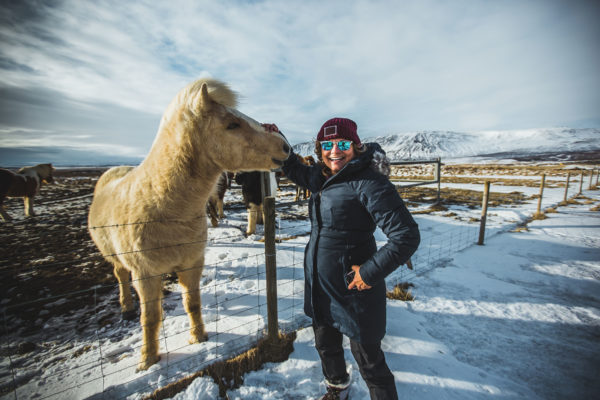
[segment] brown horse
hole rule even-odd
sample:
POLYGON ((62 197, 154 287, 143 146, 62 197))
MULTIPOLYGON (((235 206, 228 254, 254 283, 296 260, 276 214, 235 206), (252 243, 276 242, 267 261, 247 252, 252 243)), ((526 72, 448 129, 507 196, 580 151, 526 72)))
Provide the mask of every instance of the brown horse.
POLYGON ((190 343, 208 340, 201 314, 200 281, 204 264, 204 253, 207 237, 206 203, 222 171, 269 170, 279 167, 289 155, 290 146, 281 135, 267 131, 260 124, 236 110, 236 95, 223 83, 213 80, 199 80, 188 85, 178 93, 163 115, 156 137, 148 155, 138 167, 119 167, 110 169, 102 175, 96 186, 88 220, 91 236, 105 258, 113 264, 115 274, 120 284, 120 298, 122 313, 130 313, 133 309, 130 287, 130 273, 140 300, 143 337, 142 353, 138 369, 146 369, 159 360, 159 333, 162 317, 162 276, 175 272, 182 287, 184 307, 190 319, 190 343))
POLYGON ((6 197, 22 197, 24 201, 24 211, 26 216, 34 216, 36 215, 33 209, 33 199, 41 187, 42 183, 48 183, 53 182, 53 175, 54 169, 52 164, 37 164, 39 165, 28 167, 24 167, 15 172, 5 169, 0 169, 0 215, 5 222, 12 219, 8 213, 3 209, 3 203, 6 197))
MULTIPOLYGON (((309 198, 311 194, 309 190, 300 186, 296 186, 296 192, 295 201, 299 201, 301 196, 304 200, 309 198)), ((313 156, 309 155, 304 157, 298 154, 296 154, 297 157, 299 161, 305 165, 311 166, 316 164, 316 162, 313 156)))
POLYGON ((207 211, 211 220, 212 227, 218 227, 218 219, 222 219, 225 217, 224 212, 224 206, 223 202, 225 193, 227 191, 229 184, 229 176, 227 172, 223 172, 220 176, 211 194, 207 203, 207 211))

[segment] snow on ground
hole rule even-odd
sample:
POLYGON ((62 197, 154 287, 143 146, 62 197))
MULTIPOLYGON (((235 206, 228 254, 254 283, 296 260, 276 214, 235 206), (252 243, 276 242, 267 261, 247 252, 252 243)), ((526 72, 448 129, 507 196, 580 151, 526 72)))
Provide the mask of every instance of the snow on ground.
MULTIPOLYGON (((600 391, 600 343, 600 214, 590 210, 589 204, 561 208, 547 219, 529 223, 529 232, 505 232, 488 239, 484 246, 473 246, 455 254, 445 265, 413 278, 415 302, 388 302, 388 327, 383 346, 388 362, 395 376, 400 398, 443 399, 593 399, 600 391)), ((325 390, 311 328, 299 331, 294 350, 287 362, 269 365, 260 371, 247 374, 243 386, 228 393, 230 399, 315 399, 325 390)), ((346 339, 345 349, 353 384, 350 398, 368 398, 368 391, 359 374, 346 339)), ((217 393, 212 381, 201 378, 174 399, 208 399, 206 393, 217 393)), ((600 195, 585 193, 598 202, 600 195)))
MULTIPOLYGON (((527 204, 489 209, 485 246, 474 246, 480 225, 469 218, 480 216, 481 210, 452 206, 456 218, 443 217, 442 213, 415 216, 422 233, 422 244, 413 258, 414 272, 401 267, 388 278, 388 287, 402 280, 414 283, 415 302, 388 302, 388 333, 383 343, 401 398, 448 399, 520 398, 525 399, 591 398, 600 388, 594 379, 599 376, 600 298, 600 218, 598 212, 589 211, 593 204, 561 207, 546 220, 531 222, 529 232, 511 233, 510 229, 534 214, 538 200, 531 200, 527 204)), ((161 361, 146 371, 135 371, 141 343, 139 321, 100 326, 93 323, 84 329, 59 318, 47 323, 47 333, 56 331, 56 339, 38 344, 45 351, 40 358, 1 358, 0 371, 10 371, 8 364, 19 367, 18 376, 2 375, 2 382, 18 382, 19 390, 2 395, 1 399, 66 398, 119 398, 138 399, 160 387, 203 368, 214 361, 246 349, 265 332, 266 321, 264 251, 261 226, 256 235, 244 238, 245 211, 229 212, 219 227, 210 229, 202 287, 203 314, 209 335, 208 343, 187 344, 188 321, 182 306, 179 286, 168 283, 164 302, 165 316, 161 338, 161 361)), ((229 392, 230 399, 314 399, 325 390, 311 329, 300 329, 289 361, 267 365, 263 370, 247 374, 243 386, 229 392)), ((309 321, 302 314, 303 284, 302 258, 309 228, 307 220, 283 218, 303 214, 303 206, 278 212, 278 238, 288 239, 277 245, 279 326, 287 331, 308 326, 309 321)), ((213 399, 218 391, 211 379, 198 379, 176 398, 213 399)), ((352 399, 367 398, 367 391, 346 344, 347 358, 353 378, 352 399)), ((564 188, 545 189, 543 208, 555 205, 563 199, 564 188)), ((526 195, 539 194, 539 188, 492 186, 492 191, 523 191, 526 195)), ((107 299, 99 299, 97 319, 101 319, 103 308, 118 307, 107 299)), ((584 188, 584 194, 598 204, 600 194, 584 188)), ((377 232, 379 246, 386 242, 383 233, 377 232)), ((570 195, 577 191, 579 184, 571 181, 570 195)), ((473 189, 482 191, 482 185, 473 185, 473 189)))

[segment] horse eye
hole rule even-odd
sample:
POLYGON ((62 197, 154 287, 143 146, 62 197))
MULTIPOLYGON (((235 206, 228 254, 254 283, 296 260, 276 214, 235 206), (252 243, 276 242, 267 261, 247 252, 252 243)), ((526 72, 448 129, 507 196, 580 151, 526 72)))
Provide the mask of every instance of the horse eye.
POLYGON ((229 130, 236 129, 240 127, 240 124, 236 122, 232 122, 227 126, 227 130, 229 130))

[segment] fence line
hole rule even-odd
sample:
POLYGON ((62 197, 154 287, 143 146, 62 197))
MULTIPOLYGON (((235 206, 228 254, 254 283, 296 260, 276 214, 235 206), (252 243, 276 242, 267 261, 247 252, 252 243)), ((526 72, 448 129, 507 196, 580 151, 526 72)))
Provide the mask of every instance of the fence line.
MULTIPOLYGON (((149 374, 165 374, 167 382, 206 367, 214 362, 237 354, 247 349, 266 336, 265 309, 269 304, 262 299, 265 288, 267 261, 264 254, 259 253, 232 259, 224 259, 205 265, 201 286, 203 296, 203 315, 206 324, 215 327, 216 334, 190 355, 174 356, 179 352, 186 350, 187 345, 178 347, 175 337, 188 334, 188 328, 176 325, 178 318, 187 315, 173 304, 181 304, 182 292, 172 292, 164 295, 165 311, 159 339, 166 350, 160 354, 167 359, 165 365, 149 374), (254 259, 254 266, 246 266, 241 275, 228 279, 220 271, 223 266, 254 259), (236 282, 253 283, 252 289, 246 288, 245 292, 236 293, 228 286, 236 282), (245 314, 256 316, 233 323, 234 318, 245 314), (242 300, 256 296, 256 302, 253 306, 242 300), (243 308, 231 309, 242 303, 243 308)), ((120 284, 95 285, 91 288, 17 304, 2 305, 5 338, 15 337, 10 330, 19 309, 37 305, 48 305, 69 297, 89 294, 93 296, 93 304, 87 313, 93 313, 94 324, 83 329, 93 328, 93 344, 97 345, 97 363, 92 360, 82 364, 69 364, 62 369, 56 369, 57 373, 88 369, 95 366, 99 369, 99 377, 84 378, 78 385, 97 383, 102 387, 101 393, 112 398, 119 393, 118 386, 131 386, 132 392, 157 389, 154 385, 148 386, 143 377, 133 376, 129 381, 113 383, 113 378, 136 363, 140 346, 133 348, 134 355, 133 364, 112 368, 112 360, 121 355, 103 351, 111 343, 104 325, 113 307, 109 304, 120 284), (109 294, 100 293, 104 288, 109 294)), ((289 269, 290 275, 281 276, 275 286, 283 294, 277 297, 279 328, 285 333, 310 325, 303 313, 303 297, 304 289, 302 268, 304 243, 289 243, 283 240, 294 234, 305 236, 310 229, 310 222, 275 229, 274 236, 279 238, 275 254, 280 251, 292 251, 291 263, 279 265, 278 270, 289 269)), ((388 285, 401 282, 447 263, 455 253, 476 243, 479 225, 475 224, 461 224, 430 236, 424 234, 420 247, 412 257, 414 269, 400 268, 388 277, 388 285)), ((9 378, 0 378, 1 395, 14 392, 14 398, 20 398, 19 389, 27 372, 16 362, 10 351, 5 351, 8 355, 8 369, 0 365, 0 376, 9 378)), ((77 387, 62 387, 58 391, 44 395, 39 398, 55 398, 73 391, 77 387)), ((207 243, 228 243, 228 239, 242 237, 237 234, 205 239, 207 243)), ((67 261, 47 264, 42 267, 60 267, 75 261, 67 261)), ((77 262, 93 260, 98 261, 99 253, 76 260, 77 262)), ((139 326, 138 322, 135 327, 127 326, 123 335, 131 335, 139 326)), ((107 229, 122 226, 117 224, 89 228, 94 229, 107 229)), ((140 251, 151 251, 157 249, 142 249, 110 255, 115 256, 140 251)), ((288 210, 281 210, 287 214, 307 218, 288 210)), ((149 221, 144 223, 173 222, 177 220, 149 221)), ((291 207, 288 203, 278 204, 278 208, 291 207)), ((69 342, 74 337, 68 336, 65 340, 69 342)), ((198 242, 176 244, 180 246, 198 242)), ((34 265, 32 271, 41 267, 34 265)), ((168 280, 166 275, 161 275, 164 280, 168 280)), ((486 231, 486 236, 493 233, 486 231)))

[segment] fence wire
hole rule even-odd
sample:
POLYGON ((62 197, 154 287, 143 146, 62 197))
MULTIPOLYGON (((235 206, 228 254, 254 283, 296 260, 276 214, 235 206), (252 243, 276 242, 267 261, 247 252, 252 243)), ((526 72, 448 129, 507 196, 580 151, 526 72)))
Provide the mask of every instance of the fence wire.
MULTIPOLYGON (((44 399, 74 398, 79 393, 88 393, 91 398, 125 398, 134 393, 147 393, 220 361, 246 351, 266 336, 267 315, 265 253, 257 252, 234 258, 227 258, 205 265, 200 286, 203 319, 210 336, 208 341, 200 345, 187 343, 189 324, 182 302, 185 292, 177 290, 175 277, 171 274, 159 275, 165 286, 160 298, 164 311, 159 337, 162 362, 143 374, 133 374, 122 380, 136 366, 140 352, 140 318, 129 321, 120 319, 118 298, 119 284, 114 282, 97 284, 80 290, 69 290, 54 296, 40 295, 31 300, 4 298, 0 303, 3 330, 2 361, 0 365, 0 397, 19 399, 37 398, 44 399), (27 383, 36 379, 41 369, 51 367, 55 376, 74 375, 79 377, 76 385, 70 386, 61 381, 41 383, 52 388, 33 395, 27 392, 27 383), (32 313, 54 315, 39 329, 27 331, 40 320, 24 322, 32 313), (77 361, 66 362, 66 355, 77 361), (27 358, 36 360, 32 364, 27 358)), ((303 313, 304 282, 303 263, 305 244, 311 228, 306 211, 306 201, 278 203, 276 246, 279 261, 277 265, 278 315, 280 331, 287 333, 310 325, 310 321, 303 313)), ((479 224, 462 222, 435 234, 422 233, 421 244, 412 258, 413 269, 402 266, 387 278, 388 288, 451 262, 454 254, 478 242, 479 224)), ((73 264, 74 260, 56 261, 43 260, 1 260, 0 265, 3 280, 16 274, 27 282, 34 275, 50 271, 60 272, 73 264)), ((229 245, 243 237, 242 231, 200 241, 193 241, 172 245, 181 246, 204 243, 207 247, 229 245)), ((78 255, 77 264, 94 269, 106 262, 98 252, 78 255)), ((136 252, 157 250, 153 249, 132 249, 105 256, 109 258, 136 252)), ((134 224, 176 223, 180 220, 141 221, 134 224)), ((89 229, 118 229, 124 225, 93 226, 89 229)), ((486 233, 486 239, 499 231, 490 228, 486 233)), ((86 229, 85 224, 73 224, 71 228, 86 229)))

